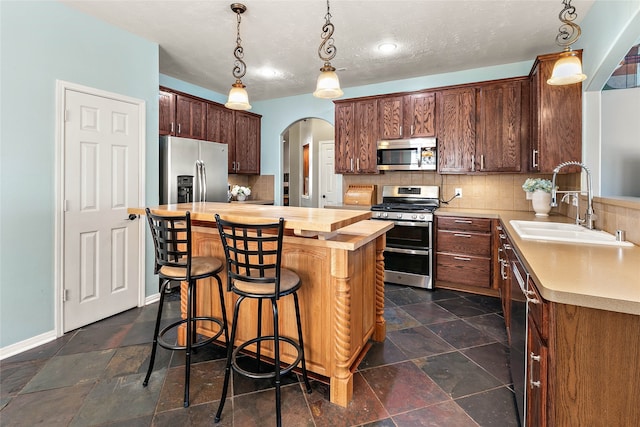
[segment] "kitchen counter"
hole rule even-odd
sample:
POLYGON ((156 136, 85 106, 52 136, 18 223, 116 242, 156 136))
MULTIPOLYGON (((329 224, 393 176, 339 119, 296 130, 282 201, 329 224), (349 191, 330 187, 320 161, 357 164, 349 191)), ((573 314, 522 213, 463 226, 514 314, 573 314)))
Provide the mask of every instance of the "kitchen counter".
POLYGON ((243 201, 232 200, 230 203, 248 204, 269 205, 273 205, 275 201, 271 200, 252 199, 248 199, 243 201))
POLYGON ((572 223, 574 219, 559 215, 552 215, 548 217, 536 217, 533 212, 468 209, 443 208, 436 210, 436 216, 460 216, 494 218, 501 219, 510 238, 527 269, 538 286, 541 296, 547 300, 553 302, 630 314, 640 315, 640 247, 615 247, 530 240, 521 239, 510 224, 510 220, 527 220, 572 223))
MULTIPOLYGON (((215 212, 228 220, 242 222, 270 222, 282 217, 286 220, 282 264, 300 275, 302 285, 298 293, 300 301, 307 369, 330 384, 330 402, 346 407, 352 399, 353 387, 353 373, 370 347, 369 340, 384 341, 386 334, 384 314, 384 263, 383 252, 386 242, 386 232, 394 226, 390 221, 369 220, 371 213, 367 211, 337 210, 227 203, 195 203, 153 207, 151 211, 167 215, 191 212, 194 254, 215 256, 224 260, 224 253, 215 223, 215 212)), ((198 315, 221 317, 219 303, 211 295, 209 286, 216 286, 212 279, 198 280, 198 315)), ((297 336, 292 298, 286 298, 279 301, 282 336, 297 336)), ((238 331, 238 341, 244 341, 254 337, 258 308, 241 312, 243 326, 238 331)), ((236 295, 225 291, 227 318, 230 324, 236 295)), ((206 322, 198 328, 198 333, 212 337, 215 333, 206 322)), ((284 362, 291 363, 297 355, 287 350, 280 355, 284 362)), ((186 287, 184 283, 181 289, 182 311, 186 311, 186 287)), ((267 358, 272 356, 272 350, 266 344, 261 349, 267 358)), ((144 214, 144 208, 129 208, 129 213, 144 214)), ((270 322, 270 309, 263 312, 263 322, 270 322)), ((226 271, 222 271, 221 278, 226 283, 226 271)))

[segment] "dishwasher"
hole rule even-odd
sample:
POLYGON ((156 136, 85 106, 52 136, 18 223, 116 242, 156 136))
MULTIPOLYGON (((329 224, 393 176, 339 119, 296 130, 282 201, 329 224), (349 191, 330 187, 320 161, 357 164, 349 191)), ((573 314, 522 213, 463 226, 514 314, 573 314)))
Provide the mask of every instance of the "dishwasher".
POLYGON ((526 419, 526 399, 527 389, 525 385, 527 371, 527 321, 528 317, 527 292, 528 273, 511 245, 507 244, 505 249, 510 269, 511 278, 510 282, 511 314, 510 335, 511 339, 510 344, 510 368, 511 374, 519 417, 520 425, 524 427, 526 419))

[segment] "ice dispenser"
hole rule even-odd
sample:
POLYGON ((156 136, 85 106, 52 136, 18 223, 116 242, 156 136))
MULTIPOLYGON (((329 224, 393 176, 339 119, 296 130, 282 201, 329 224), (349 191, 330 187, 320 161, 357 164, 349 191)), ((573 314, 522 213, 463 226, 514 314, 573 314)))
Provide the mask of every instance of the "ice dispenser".
POLYGON ((189 203, 193 201, 193 175, 177 175, 177 185, 178 203, 189 203))

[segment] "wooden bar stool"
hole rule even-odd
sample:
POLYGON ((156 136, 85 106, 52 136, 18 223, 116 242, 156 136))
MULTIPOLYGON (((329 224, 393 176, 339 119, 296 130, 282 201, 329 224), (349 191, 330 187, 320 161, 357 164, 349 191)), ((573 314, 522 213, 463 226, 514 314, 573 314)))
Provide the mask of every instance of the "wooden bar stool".
POLYGON ((229 340, 222 282, 218 274, 223 270, 223 262, 218 258, 207 256, 192 256, 192 242, 190 212, 182 216, 162 216, 153 214, 146 207, 146 214, 155 248, 155 272, 159 277, 159 286, 160 296, 149 367, 142 386, 146 387, 152 372, 158 345, 171 350, 185 350, 186 363, 185 372, 184 407, 189 407, 189 389, 191 354, 192 350, 210 343, 219 337, 224 333, 225 343, 228 347, 229 340), (160 330, 162 311, 166 290, 170 289, 172 281, 187 282, 187 292, 186 317, 160 330), (196 289, 197 279, 215 278, 217 282, 222 313, 222 320, 214 317, 197 316, 196 309, 197 300, 196 289), (202 321, 213 322, 219 326, 219 331, 212 337, 198 341, 197 336, 197 323, 202 321), (163 338, 166 333, 182 325, 186 325, 185 345, 171 344, 163 338))
POLYGON ((276 415, 277 425, 281 427, 281 376, 289 372, 301 362, 303 379, 308 393, 312 391, 308 380, 305 359, 299 303, 297 292, 301 285, 300 277, 294 272, 281 266, 284 225, 284 219, 280 218, 277 223, 263 224, 240 224, 223 220, 216 213, 215 218, 226 256, 228 284, 227 290, 240 296, 235 303, 231 333, 231 339, 228 351, 223 392, 215 418, 216 423, 220 421, 227 394, 230 376, 232 371, 249 378, 257 379, 274 378, 276 398, 276 415), (258 300, 257 325, 257 336, 240 344, 233 350, 241 305, 246 298, 258 300), (292 294, 294 298, 298 337, 298 341, 288 337, 280 336, 279 332, 278 309, 278 298, 292 294), (255 343, 256 349, 256 357, 258 372, 253 372, 240 367, 236 362, 238 354, 255 343), (270 372, 259 372, 262 341, 273 341, 273 359, 274 369, 270 372), (273 335, 261 335, 262 300, 270 300, 273 314, 273 335), (287 366, 281 367, 280 346, 281 341, 291 345, 297 354, 295 361, 287 366))

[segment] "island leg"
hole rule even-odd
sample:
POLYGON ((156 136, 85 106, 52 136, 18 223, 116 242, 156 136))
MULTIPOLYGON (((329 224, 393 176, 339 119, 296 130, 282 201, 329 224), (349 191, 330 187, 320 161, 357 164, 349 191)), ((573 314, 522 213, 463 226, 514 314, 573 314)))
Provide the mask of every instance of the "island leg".
POLYGON ((330 401, 335 404, 346 407, 352 399, 353 387, 353 375, 350 370, 351 342, 351 290, 349 272, 349 255, 348 251, 337 249, 331 249, 332 257, 331 274, 332 286, 335 291, 334 331, 335 337, 334 364, 335 368, 330 379, 330 401))
POLYGON ((383 234, 376 239, 376 321, 375 330, 372 337, 373 341, 382 342, 385 340, 386 334, 386 322, 384 316, 384 308, 385 304, 384 295, 384 257, 383 252, 386 245, 386 234, 383 234))

